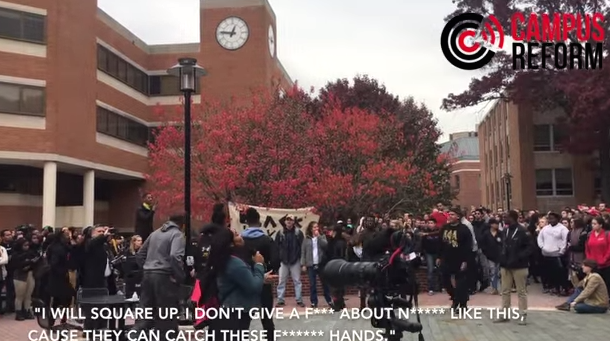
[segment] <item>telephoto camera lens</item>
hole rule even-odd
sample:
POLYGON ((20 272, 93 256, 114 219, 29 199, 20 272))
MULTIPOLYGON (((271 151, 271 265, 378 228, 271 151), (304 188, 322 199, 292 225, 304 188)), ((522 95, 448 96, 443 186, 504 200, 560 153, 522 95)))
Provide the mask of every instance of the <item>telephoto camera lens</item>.
POLYGON ((380 274, 380 270, 377 262, 351 262, 341 259, 336 259, 328 262, 322 272, 321 276, 325 283, 332 287, 357 286, 362 286, 375 281, 380 274))

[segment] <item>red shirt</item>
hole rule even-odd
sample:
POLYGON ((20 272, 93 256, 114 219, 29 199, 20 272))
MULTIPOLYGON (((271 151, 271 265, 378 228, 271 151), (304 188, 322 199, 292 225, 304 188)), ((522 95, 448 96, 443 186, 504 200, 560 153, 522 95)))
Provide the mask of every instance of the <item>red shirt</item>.
POLYGON ((433 212, 431 215, 431 217, 435 219, 437 228, 438 227, 441 227, 445 225, 447 223, 448 217, 444 212, 439 212, 433 212))
POLYGON ((608 236, 609 232, 601 230, 599 233, 592 231, 589 236, 585 247, 586 258, 595 260, 600 268, 602 268, 610 266, 610 239, 608 236))

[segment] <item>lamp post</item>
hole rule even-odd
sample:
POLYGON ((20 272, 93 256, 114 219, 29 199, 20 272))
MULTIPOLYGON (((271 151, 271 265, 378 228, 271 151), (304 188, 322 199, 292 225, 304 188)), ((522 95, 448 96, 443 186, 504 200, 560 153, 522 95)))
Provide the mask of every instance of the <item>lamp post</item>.
POLYGON ((505 188, 505 192, 507 207, 507 211, 510 211, 511 207, 510 202, 511 180, 512 177, 508 172, 504 174, 502 178, 504 180, 505 188))
POLYGON ((184 202, 185 224, 185 234, 187 245, 191 244, 191 128, 192 124, 191 111, 191 99, 192 93, 196 91, 196 79, 207 74, 206 70, 197 64, 197 60, 193 58, 180 58, 175 66, 167 70, 169 75, 180 77, 180 90, 184 96, 184 180, 184 202))

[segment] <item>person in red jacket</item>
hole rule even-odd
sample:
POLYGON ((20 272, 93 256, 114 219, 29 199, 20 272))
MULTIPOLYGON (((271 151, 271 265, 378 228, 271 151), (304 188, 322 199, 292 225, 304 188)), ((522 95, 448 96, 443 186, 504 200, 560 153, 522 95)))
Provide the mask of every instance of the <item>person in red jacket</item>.
POLYGON ((448 221, 448 215, 445 211, 445 208, 443 204, 439 202, 437 205, 436 209, 434 209, 430 216, 432 219, 433 217, 436 222, 436 226, 439 228, 444 226, 448 221))
MULTIPOLYGON (((603 217, 594 217, 591 222, 592 231, 590 232, 585 245, 586 258, 595 260, 598 265, 597 271, 604 280, 606 286, 610 286, 610 232, 604 228, 605 223, 603 217)), ((610 294, 610 287, 609 289, 609 296, 610 294)))

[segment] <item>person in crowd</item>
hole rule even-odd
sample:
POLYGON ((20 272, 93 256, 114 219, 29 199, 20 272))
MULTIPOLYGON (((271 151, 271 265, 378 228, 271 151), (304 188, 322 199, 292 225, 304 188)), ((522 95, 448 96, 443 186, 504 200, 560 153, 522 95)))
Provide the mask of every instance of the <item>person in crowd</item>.
POLYGON ((465 217, 467 211, 462 211, 462 215, 461 222, 463 225, 467 226, 470 232, 473 239, 472 244, 472 251, 471 255, 467 269, 467 274, 469 287, 469 291, 470 295, 474 295, 477 291, 479 282, 480 279, 480 290, 483 291, 489 286, 487 278, 482 278, 482 267, 480 263, 480 259, 484 257, 480 252, 476 236, 473 225, 465 217))
POLYGON ((278 231, 275 238, 275 242, 279 251, 280 266, 279 273, 279 282, 277 286, 277 306, 281 307, 285 305, 284 297, 285 293, 286 283, 289 275, 291 277, 294 285, 295 297, 298 306, 303 307, 305 306, 302 300, 302 285, 300 277, 301 273, 301 266, 300 262, 301 256, 301 249, 304 238, 303 232, 299 228, 295 228, 295 217, 292 215, 287 215, 284 220, 284 226, 282 230, 278 231))
POLYGON ((607 312, 609 305, 609 298, 607 286, 602 277, 596 272, 597 268, 597 261, 590 259, 585 259, 582 263, 582 270, 586 276, 578 285, 573 293, 566 302, 556 307, 559 310, 568 311, 573 308, 576 313, 589 314, 599 314, 607 312))
POLYGON ((142 246, 143 242, 142 238, 138 235, 133 235, 130 239, 129 247, 124 250, 123 253, 125 260, 122 264, 122 272, 124 277, 125 289, 125 296, 129 298, 133 297, 134 293, 139 297, 141 294, 141 286, 143 274, 143 269, 139 266, 136 255, 142 246))
POLYGON ((31 242, 25 238, 17 241, 14 246, 14 251, 9 264, 13 272, 13 279, 15 290, 15 303, 16 320, 21 321, 28 319, 35 319, 31 311, 32 294, 34 290, 35 283, 33 274, 34 268, 40 259, 40 255, 37 251, 30 249, 31 242))
MULTIPOLYGON (((71 306, 73 298, 75 294, 75 289, 70 281, 70 255, 71 247, 69 237, 61 231, 49 237, 49 245, 47 249, 46 256, 50 271, 48 276, 46 286, 48 297, 51 297, 53 308, 67 308, 71 306)), ((66 317, 60 322, 64 325, 67 321, 66 317)))
MULTIPOLYGON (((107 244, 108 238, 113 233, 109 227, 100 225, 87 228, 84 243, 84 258, 80 268, 79 283, 82 290, 106 288, 108 289, 109 294, 115 294, 110 286, 112 279, 113 269, 111 263, 107 244)), ((92 319, 91 311, 85 312, 86 318, 83 328, 91 330, 105 328, 107 324, 103 319, 92 319)))
POLYGON ((249 331, 251 320, 248 313, 239 314, 236 310, 229 308, 242 308, 245 312, 260 306, 261 292, 265 281, 269 279, 272 271, 265 272, 265 260, 259 251, 252 258, 253 266, 248 265, 240 256, 239 248, 243 247, 244 241, 240 234, 234 233, 228 229, 219 229, 212 237, 209 257, 205 272, 206 276, 204 287, 208 287, 212 282, 217 286, 218 298, 222 306, 230 309, 229 317, 210 320, 208 332, 216 339, 224 339, 223 331, 249 331))
MULTIPOLYGON (((541 252, 538 248, 534 248, 531 254, 529 262, 529 277, 531 277, 535 283, 540 283, 540 278, 542 273, 541 268, 541 261, 542 257, 541 252)), ((539 217, 538 213, 534 210, 530 210, 527 217, 528 225, 527 224, 528 234, 533 243, 532 246, 537 244, 539 217)))
POLYGON ((148 330, 154 327, 164 336, 170 331, 177 332, 179 325, 176 317, 162 319, 158 316, 160 310, 179 306, 180 298, 179 294, 181 284, 185 281, 186 275, 184 267, 184 262, 186 243, 182 230, 185 220, 185 214, 174 214, 158 229, 149 236, 136 254, 137 263, 143 268, 143 275, 141 289, 140 306, 152 310, 154 315, 152 320, 145 319, 136 321, 135 330, 148 330))
MULTIPOLYGON (((327 260, 327 251, 328 243, 326 238, 321 232, 317 222, 311 221, 306 228, 305 237, 301 249, 301 263, 304 271, 308 274, 310 289, 310 301, 312 308, 317 308, 318 304, 317 281, 321 270, 327 260)), ((329 288, 321 278, 323 294, 328 306, 332 306, 332 300, 329 288)))
POLYGON ((448 219, 448 215, 445 211, 445 207, 443 203, 439 202, 440 203, 437 203, 436 207, 430 215, 431 217, 435 219, 437 223, 437 227, 441 228, 442 227, 446 224, 448 219))
POLYGON ((153 225, 156 206, 154 202, 153 197, 151 193, 145 193, 142 197, 143 203, 136 209, 135 226, 135 234, 140 235, 144 241, 153 231, 153 225))
POLYGON ((606 231, 606 224, 602 217, 596 217, 592 219, 591 224, 592 229, 587 238, 585 245, 586 258, 596 261, 596 270, 600 276, 604 279, 607 288, 610 284, 610 231, 606 231))
MULTIPOLYGON (((7 277, 7 273, 8 273, 6 268, 9 262, 9 256, 7 251, 1 244, 0 246, 0 290, 5 287, 5 282, 7 277)), ((4 314, 3 307, 4 304, 2 295, 0 295, 0 315, 4 314)))
MULTIPOLYGON (((503 231, 501 251, 499 261, 500 265, 502 308, 511 308, 511 293, 514 283, 518 297, 518 304, 520 316, 519 324, 524 325, 528 322, 526 321, 527 313, 527 283, 529 260, 533 246, 527 230, 518 223, 518 213, 515 211, 509 211, 505 218, 508 227, 503 231)), ((507 317, 501 317, 495 322, 509 322, 507 317)))
MULTIPOLYGON (((267 278, 268 280, 272 280, 278 276, 273 274, 278 272, 280 267, 276 245, 271 237, 261 228, 260 213, 254 208, 250 207, 245 212, 247 227, 241 234, 245 248, 251 250, 250 255, 259 253, 263 256, 266 272, 271 271, 267 278)), ((266 281, 262 287, 260 299, 261 307, 270 311, 273 306, 274 301, 272 284, 266 281)), ((273 341, 275 338, 274 332, 275 328, 272 316, 266 315, 260 319, 264 330, 267 332, 267 341, 273 341)))
POLYGON ((436 292, 441 292, 441 287, 439 279, 440 278, 438 269, 436 265, 436 260, 438 259, 441 247, 441 243, 440 228, 436 227, 436 222, 434 218, 429 218, 424 229, 421 234, 421 243, 422 251, 424 252, 426 261, 428 286, 428 293, 431 297, 436 292))
MULTIPOLYGON (((348 252, 348 243, 342 227, 341 225, 335 225, 328 239, 327 254, 328 252, 328 260, 340 259, 349 260, 348 252)), ((345 306, 345 302, 344 298, 345 292, 345 288, 336 288, 332 288, 332 308, 335 310, 342 310, 345 306)))
POLYGON ((480 238, 480 243, 479 245, 484 256, 488 264, 484 269, 488 271, 487 278, 489 278, 492 287, 491 292, 492 295, 498 295, 500 289, 499 284, 500 258, 503 243, 502 234, 499 230, 499 222, 493 218, 488 221, 490 228, 483 232, 480 238))
POLYGON ((541 250, 543 257, 544 270, 551 289, 556 294, 561 294, 563 289, 565 293, 568 273, 564 267, 561 259, 567 250, 569 230, 559 222, 560 218, 559 214, 552 212, 547 215, 548 225, 543 228, 538 235, 537 242, 538 246, 541 250))
POLYGON ((40 254, 44 253, 43 252, 43 248, 42 243, 43 245, 42 236, 37 232, 39 231, 34 231, 29 238, 30 244, 30 249, 40 254))
POLYGON ((443 277, 443 283, 453 302, 451 307, 452 309, 463 308, 467 308, 467 303, 469 299, 467 268, 472 252, 473 237, 468 227, 461 223, 461 211, 458 209, 454 209, 449 212, 448 219, 448 223, 443 226, 440 233, 442 240, 441 248, 437 264, 441 269, 443 277), (455 288, 452 283, 452 276, 455 283, 455 288))
POLYGON ((582 263, 585 258, 585 247, 587 240, 588 235, 586 225, 582 219, 578 218, 572 220, 571 225, 572 225, 572 229, 569 234, 569 245, 568 250, 570 258, 570 264, 579 267, 582 263))
MULTIPOLYGON (((6 268, 6 275, 4 278, 4 282, 6 294, 6 309, 2 313, 11 313, 15 312, 15 289, 13 279, 13 271, 9 264, 4 268, 6 268)), ((5 229, 5 230, 0 231, 0 245, 5 249, 7 254, 9 258, 9 263, 13 252, 14 242, 14 238, 13 233, 9 230, 5 229)), ((0 305, 0 311, 2 308, 0 305)))

